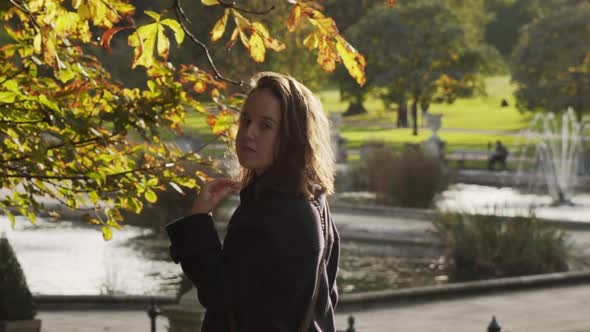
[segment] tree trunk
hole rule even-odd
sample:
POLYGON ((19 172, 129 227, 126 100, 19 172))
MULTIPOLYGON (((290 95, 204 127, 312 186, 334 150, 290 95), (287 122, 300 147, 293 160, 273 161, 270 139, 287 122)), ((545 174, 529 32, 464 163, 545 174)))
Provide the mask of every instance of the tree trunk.
POLYGON ((400 97, 397 103, 398 104, 398 108, 397 113, 398 113, 397 118, 397 127, 401 127, 406 128, 408 127, 407 114, 407 105, 406 100, 404 97, 400 97))
POLYGON ((411 108, 413 123, 413 135, 416 136, 418 135, 418 97, 414 97, 412 104, 412 110, 411 108))
POLYGON ((422 100, 420 104, 421 108, 421 115, 422 127, 426 128, 429 125, 425 122, 427 121, 427 117, 426 116, 428 112, 430 104, 430 101, 422 100))

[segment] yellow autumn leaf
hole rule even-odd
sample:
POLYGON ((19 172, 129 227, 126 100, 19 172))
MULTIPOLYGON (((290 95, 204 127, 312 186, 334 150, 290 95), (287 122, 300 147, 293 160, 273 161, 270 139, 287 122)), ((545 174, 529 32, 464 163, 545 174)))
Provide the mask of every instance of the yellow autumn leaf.
POLYGON ((322 38, 319 43, 319 49, 317 61, 326 71, 331 72, 335 70, 338 57, 337 51, 336 50, 335 43, 331 41, 326 38, 322 38))
POLYGON ((256 33, 254 33, 250 36, 249 43, 249 51, 250 55, 255 61, 260 63, 264 62, 265 58, 266 48, 264 44, 264 41, 260 35, 256 33))
POLYGON ((112 239, 112 231, 110 227, 105 225, 105 226, 102 227, 102 231, 103 237, 105 241, 108 241, 112 239))
POLYGON ((266 27, 261 23, 259 22, 253 22, 251 26, 254 30, 258 32, 262 37, 266 38, 270 36, 270 34, 266 27))
POLYGON ((289 31, 292 32, 294 31, 300 20, 302 11, 302 7, 298 4, 296 4, 291 12, 287 25, 289 31))
POLYGON ((246 30, 250 28, 251 24, 249 20, 244 17, 238 12, 234 10, 232 10, 232 14, 233 14, 236 25, 240 30, 246 30))
POLYGON ((238 35, 239 31, 238 27, 237 29, 236 27, 232 33, 230 40, 226 46, 227 49, 231 49, 237 40, 238 35))
POLYGON ((328 17, 326 17, 322 15, 322 17, 314 18, 309 18, 309 21, 316 27, 324 34, 331 36, 335 36, 339 35, 339 32, 337 27, 336 24, 332 18, 328 17))
POLYGON ((223 16, 217 21, 213 28, 211 32, 211 41, 214 42, 218 41, 223 35, 225 31, 230 10, 226 9, 223 16))
POLYGON ((206 84, 202 81, 198 81, 194 84, 193 88, 195 92, 199 93, 203 93, 206 89, 206 84))
POLYGON ((336 48, 341 59, 345 67, 348 71, 351 76, 355 79, 358 84, 362 86, 366 81, 366 77, 364 71, 366 65, 366 61, 363 55, 359 54, 343 37, 337 37, 336 48))
POLYGON ((178 45, 182 44, 183 41, 185 36, 185 33, 181 26, 179 22, 173 19, 165 19, 159 22, 161 23, 161 24, 166 26, 171 29, 174 33, 174 35, 178 45))
POLYGON ((142 26, 129 36, 128 43, 130 46, 135 48, 132 63, 132 69, 139 65, 145 66, 147 68, 151 67, 154 61, 154 56, 153 54, 156 41, 156 36, 158 32, 158 23, 153 23, 143 26, 142 26))
POLYGON ((269 37, 264 39, 264 43, 266 48, 271 49, 278 52, 284 50, 286 47, 286 45, 282 42, 276 39, 274 39, 269 37))
POLYGON ((281 51, 286 48, 285 44, 276 39, 270 37, 270 34, 266 27, 261 23, 255 21, 252 25, 253 33, 258 33, 262 38, 264 42, 265 47, 271 49, 275 51, 281 51))
POLYGON ((314 31, 308 35, 304 40, 303 42, 304 46, 308 48, 310 50, 312 50, 318 47, 319 43, 319 40, 317 31, 314 31))
POLYGON ((170 45, 169 39, 165 36, 163 26, 160 26, 158 30, 157 51, 159 55, 165 59, 167 59, 170 45))
POLYGON ((217 0, 201 0, 202 4, 206 5, 207 6, 211 6, 218 5, 219 3, 219 1, 217 0))

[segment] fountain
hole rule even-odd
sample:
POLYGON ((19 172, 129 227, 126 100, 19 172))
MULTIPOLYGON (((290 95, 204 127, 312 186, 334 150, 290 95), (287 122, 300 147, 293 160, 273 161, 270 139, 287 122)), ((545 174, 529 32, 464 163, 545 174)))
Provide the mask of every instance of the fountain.
POLYGON ((545 186, 553 200, 552 205, 573 205, 571 199, 574 187, 578 182, 583 166, 580 162, 580 158, 584 141, 584 131, 590 123, 588 120, 578 121, 572 108, 570 108, 559 118, 554 113, 542 114, 537 114, 524 134, 524 144, 520 147, 519 155, 525 158, 533 155, 533 170, 528 177, 524 174, 522 161, 518 166, 517 181, 528 181, 529 190, 534 190, 536 186, 545 186))

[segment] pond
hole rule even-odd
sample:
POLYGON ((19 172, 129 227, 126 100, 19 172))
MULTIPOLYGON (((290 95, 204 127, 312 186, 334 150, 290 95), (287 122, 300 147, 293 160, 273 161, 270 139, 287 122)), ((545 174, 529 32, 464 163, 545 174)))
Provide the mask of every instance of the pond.
POLYGON ((513 216, 518 215, 528 215, 532 208, 537 217, 556 220, 586 222, 590 222, 590 194, 582 192, 574 194, 571 198, 573 205, 552 206, 552 197, 546 194, 524 192, 518 189, 510 187, 494 187, 459 183, 453 185, 442 194, 437 202, 437 207, 444 210, 459 212, 478 213, 513 216))
MULTIPOLYGON (((181 267, 169 261, 167 250, 167 241, 153 240, 148 230, 126 225, 124 230, 115 232, 112 240, 106 243, 97 229, 85 226, 82 222, 61 221, 57 222, 49 221, 39 218, 36 227, 23 218, 18 216, 15 230, 10 228, 8 219, 0 215, 0 230, 4 230, 15 251, 27 278, 30 289, 34 294, 75 295, 123 294, 134 295, 175 295, 180 281, 181 267)), ((434 284, 444 282, 445 278, 435 257, 400 257, 398 249, 385 245, 373 245, 350 242, 342 242, 339 278, 338 283, 341 293, 357 292, 434 284)))

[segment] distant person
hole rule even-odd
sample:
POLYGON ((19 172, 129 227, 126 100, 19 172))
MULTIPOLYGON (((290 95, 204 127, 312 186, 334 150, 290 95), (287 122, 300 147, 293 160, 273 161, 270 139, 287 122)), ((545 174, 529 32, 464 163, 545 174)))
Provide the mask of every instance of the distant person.
POLYGON ((502 166, 502 168, 506 169, 506 160, 509 153, 506 147, 498 140, 496 143, 496 147, 494 152, 491 155, 488 164, 488 169, 490 170, 494 170, 494 165, 499 162, 502 166))
POLYGON ((501 107, 508 107, 509 105, 508 101, 506 99, 502 99, 501 103, 501 107))

